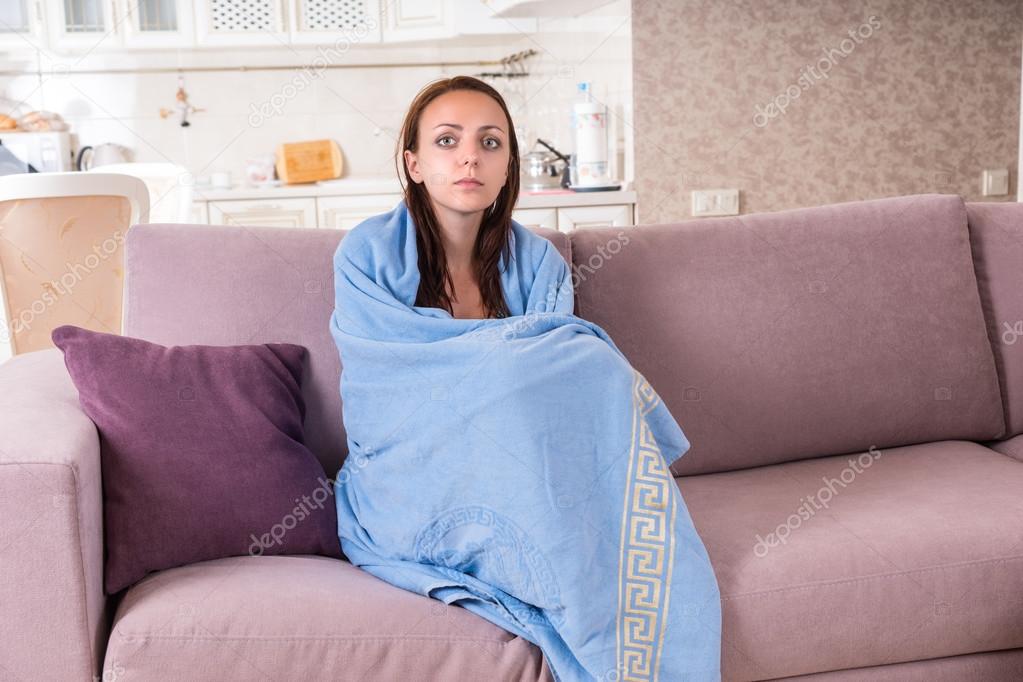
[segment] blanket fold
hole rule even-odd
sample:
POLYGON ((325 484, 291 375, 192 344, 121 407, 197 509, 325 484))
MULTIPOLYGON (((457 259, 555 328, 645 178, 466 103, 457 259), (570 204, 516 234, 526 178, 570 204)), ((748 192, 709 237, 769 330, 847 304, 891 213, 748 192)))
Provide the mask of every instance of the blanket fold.
POLYGON ((334 483, 341 548, 351 563, 396 586, 464 608, 539 646, 557 682, 629 680, 720 680, 720 597, 712 567, 668 466, 690 448, 689 440, 648 382, 635 370, 603 329, 573 314, 573 288, 569 267, 552 243, 512 221, 511 258, 500 262, 502 285, 511 316, 503 319, 455 319, 445 310, 414 305, 419 279, 415 226, 403 200, 391 211, 363 221, 345 236, 334 255, 335 309, 329 324, 343 363, 340 387, 349 453, 334 483))

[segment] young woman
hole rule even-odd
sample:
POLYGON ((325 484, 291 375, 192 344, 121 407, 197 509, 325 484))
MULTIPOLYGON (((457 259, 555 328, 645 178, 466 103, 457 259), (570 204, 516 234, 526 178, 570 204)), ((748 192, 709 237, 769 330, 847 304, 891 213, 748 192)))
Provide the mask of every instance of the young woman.
MULTIPOLYGON (((394 585, 473 612, 539 647, 555 681, 668 680, 720 680, 720 605, 716 578, 668 466, 689 449, 689 442, 656 393, 599 326, 573 315, 573 286, 568 265, 552 243, 510 219, 519 191, 518 150, 510 114, 498 92, 471 77, 454 77, 429 84, 413 101, 402 128, 399 150, 406 186, 404 199, 391 211, 368 219, 345 234, 335 254, 335 307, 330 326, 343 365, 340 386, 349 453, 334 484, 342 551, 353 564, 394 585)), ((461 679, 525 679, 539 673, 537 662, 475 648, 451 645, 461 679)), ((434 680, 437 671, 423 670, 416 677, 434 680)))
POLYGON ((474 78, 458 77, 437 83, 420 94, 406 118, 401 132, 403 168, 407 187, 405 195, 409 212, 419 230, 421 282, 416 304, 447 309, 456 318, 507 317, 508 311, 500 285, 498 255, 508 246, 512 213, 519 191, 519 152, 509 113, 503 100, 490 86, 474 78))

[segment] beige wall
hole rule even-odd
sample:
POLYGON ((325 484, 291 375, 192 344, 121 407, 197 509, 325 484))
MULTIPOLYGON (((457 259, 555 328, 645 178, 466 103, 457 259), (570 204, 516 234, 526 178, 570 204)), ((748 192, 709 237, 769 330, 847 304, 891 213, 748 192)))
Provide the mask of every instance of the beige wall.
POLYGON ((957 193, 971 200, 1016 200, 1023 8, 1021 0, 879 0, 867 3, 844 0, 633 0, 633 46, 635 157, 640 223, 671 222, 691 215, 690 191, 702 188, 739 188, 742 214, 868 198, 929 192, 957 193), (986 168, 1010 168, 1010 194, 1000 197, 980 197, 981 171, 986 168))

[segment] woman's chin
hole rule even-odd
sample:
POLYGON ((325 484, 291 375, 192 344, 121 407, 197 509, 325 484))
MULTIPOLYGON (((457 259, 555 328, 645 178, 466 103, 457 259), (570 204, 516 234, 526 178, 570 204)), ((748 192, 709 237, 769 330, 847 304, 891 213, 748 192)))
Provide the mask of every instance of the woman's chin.
POLYGON ((468 214, 479 213, 486 210, 493 203, 495 199, 491 199, 488 201, 486 197, 478 196, 472 197, 456 195, 449 200, 448 206, 451 210, 468 214))

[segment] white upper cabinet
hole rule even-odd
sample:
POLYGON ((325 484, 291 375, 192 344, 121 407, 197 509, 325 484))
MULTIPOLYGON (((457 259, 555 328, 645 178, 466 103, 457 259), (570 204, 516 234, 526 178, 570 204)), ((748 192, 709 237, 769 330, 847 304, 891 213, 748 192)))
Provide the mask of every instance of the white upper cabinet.
POLYGON ((115 6, 105 0, 45 0, 45 18, 48 28, 49 45, 51 49, 63 51, 73 50, 118 47, 122 47, 122 41, 114 29, 115 23, 111 13, 115 10, 115 6))
POLYGON ((0 48, 14 50, 29 50, 45 46, 46 42, 42 10, 38 0, 1 0, 0 5, 0 48))
POLYGON ((381 10, 381 18, 383 26, 382 38, 384 42, 396 42, 438 39, 451 37, 454 33, 451 20, 451 3, 447 0, 387 0, 381 10))
POLYGON ((195 0, 196 20, 196 41, 198 46, 287 45, 289 40, 285 14, 281 0, 195 0))
MULTIPOLYGON (((380 0, 291 0, 290 5, 289 31, 291 43, 344 47, 361 43, 379 43, 381 39, 381 11, 380 0)), ((392 0, 384 0, 389 4, 392 0)))
POLYGON ((537 27, 535 18, 496 16, 493 8, 478 0, 0 0, 0 48, 12 52, 28 52, 40 49, 76 53, 125 49, 249 46, 286 48, 290 45, 315 45, 348 49, 363 44, 402 43, 455 38, 462 35, 533 33, 537 27))
POLYGON ((112 49, 186 47, 194 45, 195 35, 193 24, 192 3, 188 0, 0 0, 0 6, 8 1, 30 5, 41 2, 40 9, 48 29, 49 48, 58 51, 108 51, 112 49))
POLYGON ((193 3, 189 0, 128 0, 123 19, 124 45, 135 48, 181 47, 193 45, 195 39, 193 17, 193 3))
POLYGON ((462 35, 510 34, 536 32, 536 20, 529 18, 511 19, 496 17, 491 9, 478 0, 390 0, 382 6, 383 42, 400 42, 429 40, 455 37, 462 35))

